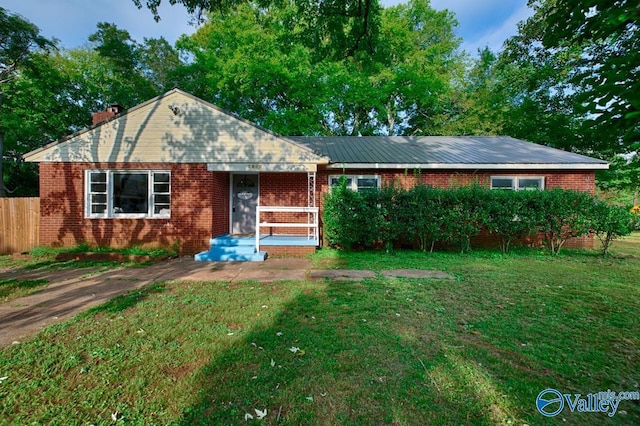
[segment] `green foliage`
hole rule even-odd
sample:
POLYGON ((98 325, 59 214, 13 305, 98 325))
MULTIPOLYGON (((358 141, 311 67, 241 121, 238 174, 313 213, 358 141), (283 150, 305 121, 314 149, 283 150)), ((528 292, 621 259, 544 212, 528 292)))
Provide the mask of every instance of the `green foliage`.
MULTIPOLYGON (((291 34, 293 39, 315 47, 320 55, 335 58, 352 57, 359 54, 371 54, 375 53, 376 37, 379 30, 380 7, 378 0, 339 0, 320 2, 312 2, 305 0, 298 0, 291 2, 284 2, 269 0, 259 0, 252 3, 264 14, 276 9, 283 8, 289 11, 283 18, 279 25, 295 24, 295 32, 291 34)), ((247 3, 236 0, 168 0, 172 4, 181 4, 202 23, 202 16, 208 14, 209 19, 222 18, 232 15, 247 3)), ((145 4, 152 12, 156 20, 160 19, 158 8, 163 0, 147 0, 145 4)), ((143 4, 141 0, 131 0, 138 8, 142 8, 143 4)))
POLYGON ((537 192, 537 196, 532 199, 532 207, 541 215, 538 230, 544 234, 544 241, 552 254, 558 254, 565 243, 571 238, 584 236, 589 233, 591 225, 589 211, 595 200, 590 194, 582 192, 556 188, 556 189, 537 192))
POLYGON ((397 221, 394 225, 398 231, 398 235, 410 241, 417 241, 421 251, 433 251, 435 242, 446 239, 444 232, 446 227, 446 209, 443 199, 445 191, 422 185, 417 185, 407 191, 399 191, 396 197, 396 215, 397 221))
POLYGON ((346 177, 342 176, 337 186, 332 189, 325 197, 323 218, 324 226, 324 234, 329 245, 348 250, 359 248, 371 248, 378 239, 378 232, 381 226, 381 212, 377 210, 377 194, 370 195, 366 192, 362 193, 346 188, 346 177))
MULTIPOLYGON (((11 180, 21 181, 23 173, 30 168, 12 166, 8 168, 10 173, 6 173, 4 166, 6 157, 11 161, 15 147, 10 139, 5 143, 6 124, 4 118, 7 109, 4 105, 4 93, 8 90, 7 86, 19 75, 21 71, 29 67, 34 54, 40 50, 44 51, 55 47, 54 43, 40 35, 40 31, 37 26, 17 15, 9 12, 0 6, 0 118, 0 166, 0 197, 4 197, 8 188, 12 184, 11 180)), ((31 105, 37 97, 33 97, 28 101, 31 105)), ((15 188, 10 192, 16 192, 15 188)), ((19 193, 15 195, 23 195, 19 193)))
POLYGON ((402 241, 415 242, 421 251, 433 251, 436 242, 452 244, 464 253, 471 249, 471 240, 484 229, 500 238, 500 250, 507 254, 514 241, 530 235, 541 234, 552 255, 558 254, 569 238, 581 237, 593 232, 608 239, 607 248, 612 239, 628 234, 631 224, 631 215, 623 209, 610 206, 587 193, 557 189, 542 191, 499 191, 473 186, 449 189, 442 189, 419 185, 406 190, 391 187, 376 191, 354 192, 346 187, 345 178, 325 198, 323 221, 325 226, 325 237, 330 245, 347 250, 383 246, 388 249, 402 241))
MULTIPOLYGON (((640 81, 637 77, 640 60, 640 14, 636 0, 609 2, 589 0, 530 0, 528 4, 536 13, 520 25, 518 34, 505 42, 505 47, 491 71, 492 93, 486 98, 482 91, 472 91, 471 95, 480 100, 484 110, 493 111, 501 128, 502 133, 539 143, 606 159, 615 159, 615 155, 635 153, 640 145, 640 126, 637 119, 640 115, 640 81), (504 101, 496 105, 492 103, 497 92, 504 101)), ((637 188, 639 182, 631 167, 612 167, 612 171, 600 173, 599 182, 611 187, 637 188)), ((634 162, 637 171, 637 158, 634 162)))
POLYGON ((601 2, 590 0, 539 0, 530 2, 538 11, 535 17, 539 25, 540 38, 545 48, 561 53, 569 46, 579 46, 582 54, 573 61, 574 71, 571 81, 578 87, 580 112, 592 115, 585 123, 585 127, 606 139, 613 153, 633 151, 633 145, 640 142, 640 126, 637 121, 640 111, 640 83, 637 66, 640 61, 640 13, 637 0, 622 0, 614 2, 601 2))
POLYGON ((445 191, 443 194, 444 201, 445 223, 445 239, 452 242, 457 245, 462 253, 468 252, 471 248, 471 238, 478 234, 486 221, 485 200, 490 192, 475 185, 470 187, 463 187, 445 191))
POLYGON ((628 210, 622 207, 614 205, 610 205, 602 201, 597 201, 593 203, 590 213, 591 215, 590 222, 592 230, 602 244, 602 254, 607 255, 613 240, 617 239, 624 236, 630 235, 633 230, 633 214, 628 210))
POLYGON ((47 49, 55 47, 51 41, 40 35, 40 31, 37 26, 18 15, 12 13, 1 7, 0 8, 0 84, 4 83, 11 79, 16 72, 30 60, 30 54, 40 49, 47 49))
POLYGON ((21 155, 61 138, 91 124, 91 112, 103 110, 107 104, 116 102, 128 107, 147 100, 174 85, 172 71, 179 62, 177 52, 164 40, 146 39, 142 45, 133 41, 127 31, 119 29, 111 24, 100 23, 97 32, 90 36, 91 46, 64 51, 39 51, 29 53, 29 60, 22 63, 18 73, 0 87, 4 94, 0 117, 0 127, 4 132, 4 147, 5 185, 12 196, 37 196, 38 190, 37 165, 23 163, 21 155))
POLYGON ((500 248, 503 253, 507 253, 512 243, 516 240, 531 234, 535 231, 537 226, 540 221, 538 212, 534 207, 534 199, 538 196, 538 192, 528 191, 491 191, 487 195, 484 206, 487 215, 485 225, 488 231, 500 237, 500 248))
POLYGON ((377 232, 379 236, 379 241, 375 242, 380 245, 387 251, 391 251, 393 244, 400 237, 398 224, 404 219, 399 216, 400 209, 398 209, 396 199, 402 192, 393 186, 386 186, 377 191, 366 191, 366 197, 370 200, 368 205, 372 206, 372 213, 376 219, 377 232))
POLYGON ((603 190, 611 190, 619 193, 621 192, 637 190, 640 183, 640 156, 636 153, 630 159, 629 156, 616 155, 608 160, 610 163, 609 169, 596 172, 596 182, 599 188, 603 190))
MULTIPOLYGON (((436 134, 443 133, 448 100, 453 90, 453 76, 461 66, 461 57, 457 50, 459 42, 454 33, 455 21, 450 12, 434 11, 426 0, 415 0, 408 3, 384 9, 375 23, 377 35, 371 39, 375 51, 348 53, 348 39, 338 40, 327 34, 322 24, 314 25, 322 16, 308 17, 313 4, 291 3, 273 4, 266 8, 253 2, 245 3, 223 14, 211 14, 208 21, 193 35, 179 39, 178 48, 195 59, 176 71, 178 82, 185 90, 278 133, 289 135, 313 135, 436 134)), ((339 6, 322 3, 321 8, 339 6)), ((368 51, 368 42, 360 45, 368 51)))

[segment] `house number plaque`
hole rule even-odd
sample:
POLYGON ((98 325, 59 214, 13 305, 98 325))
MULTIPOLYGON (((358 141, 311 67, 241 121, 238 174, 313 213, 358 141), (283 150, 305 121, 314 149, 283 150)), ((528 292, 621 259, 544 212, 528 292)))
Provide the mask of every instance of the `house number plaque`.
POLYGON ((237 193, 237 197, 242 200, 248 200, 252 198, 253 196, 253 192, 245 190, 237 193))

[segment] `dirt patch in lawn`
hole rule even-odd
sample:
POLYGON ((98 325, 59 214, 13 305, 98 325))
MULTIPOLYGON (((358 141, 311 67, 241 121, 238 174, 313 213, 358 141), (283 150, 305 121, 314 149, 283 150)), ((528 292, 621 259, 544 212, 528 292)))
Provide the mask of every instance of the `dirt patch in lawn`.
POLYGON ((104 261, 123 262, 143 262, 162 261, 168 259, 169 255, 163 256, 135 255, 131 255, 115 252, 80 252, 76 253, 61 253, 56 256, 55 261, 67 261, 74 260, 79 262, 83 261, 106 262, 104 261))

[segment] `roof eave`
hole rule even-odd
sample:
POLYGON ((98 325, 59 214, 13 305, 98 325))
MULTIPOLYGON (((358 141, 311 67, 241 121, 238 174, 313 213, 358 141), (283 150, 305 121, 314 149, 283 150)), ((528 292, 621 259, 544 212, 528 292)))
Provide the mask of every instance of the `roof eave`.
POLYGON ((453 169, 462 170, 606 170, 610 167, 608 163, 331 163, 327 165, 327 169, 418 169, 449 170, 453 169))

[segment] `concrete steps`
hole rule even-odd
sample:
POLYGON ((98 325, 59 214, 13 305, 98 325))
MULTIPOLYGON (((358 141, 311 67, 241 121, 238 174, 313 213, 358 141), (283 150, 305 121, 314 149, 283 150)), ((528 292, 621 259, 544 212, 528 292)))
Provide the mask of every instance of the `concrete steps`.
POLYGON ((255 243, 255 239, 251 237, 235 237, 228 235, 210 239, 210 250, 196 254, 194 258, 197 261, 264 261, 267 256, 267 252, 256 252, 255 243))

